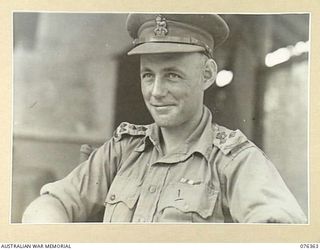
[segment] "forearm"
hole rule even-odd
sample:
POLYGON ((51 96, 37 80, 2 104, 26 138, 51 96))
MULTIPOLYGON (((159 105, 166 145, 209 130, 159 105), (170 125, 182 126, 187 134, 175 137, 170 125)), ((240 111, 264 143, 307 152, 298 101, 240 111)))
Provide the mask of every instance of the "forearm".
POLYGON ((35 200, 28 206, 23 215, 22 219, 22 223, 63 223, 70 222, 64 207, 63 206, 59 200, 49 195, 42 195, 35 200))

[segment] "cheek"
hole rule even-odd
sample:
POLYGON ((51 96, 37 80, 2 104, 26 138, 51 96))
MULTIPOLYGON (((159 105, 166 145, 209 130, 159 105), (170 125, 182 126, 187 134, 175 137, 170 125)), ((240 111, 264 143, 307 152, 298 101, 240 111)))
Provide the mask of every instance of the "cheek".
POLYGON ((199 85, 198 87, 187 89, 189 90, 185 92, 183 97, 186 108, 192 110, 197 109, 198 105, 198 104, 203 102, 203 92, 200 87, 199 85))
POLYGON ((185 102, 189 102, 194 99, 196 99, 196 95, 197 96, 199 91, 199 87, 196 87, 189 84, 184 83, 180 85, 177 85, 177 87, 171 89, 171 93, 178 99, 182 100, 185 102))
POLYGON ((144 85, 146 84, 141 84, 141 91, 144 98, 145 99, 149 99, 151 91, 150 93, 150 91, 148 87, 149 86, 144 85))

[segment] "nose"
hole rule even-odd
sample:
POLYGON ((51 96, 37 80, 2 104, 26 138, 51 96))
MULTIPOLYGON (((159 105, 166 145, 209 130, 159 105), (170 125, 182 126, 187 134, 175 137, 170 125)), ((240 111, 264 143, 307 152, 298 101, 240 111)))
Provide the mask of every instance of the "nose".
POLYGON ((167 93, 167 89, 164 82, 162 81, 160 77, 155 77, 155 78, 152 90, 152 96, 159 98, 165 96, 167 93))

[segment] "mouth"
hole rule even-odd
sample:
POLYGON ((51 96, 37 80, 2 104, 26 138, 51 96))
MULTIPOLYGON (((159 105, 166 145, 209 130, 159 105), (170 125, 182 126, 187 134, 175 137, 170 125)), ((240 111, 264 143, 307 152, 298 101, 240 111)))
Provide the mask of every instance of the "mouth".
POLYGON ((175 106, 172 104, 152 104, 150 105, 157 108, 160 107, 166 107, 175 106))
POLYGON ((157 112, 166 112, 170 110, 170 109, 176 105, 173 104, 150 104, 152 108, 153 107, 157 112))

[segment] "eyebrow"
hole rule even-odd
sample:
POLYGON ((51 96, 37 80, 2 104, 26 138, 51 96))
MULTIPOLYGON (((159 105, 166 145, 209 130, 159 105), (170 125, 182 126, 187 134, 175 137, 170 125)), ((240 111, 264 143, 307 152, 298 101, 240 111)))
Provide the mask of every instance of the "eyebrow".
MULTIPOLYGON (((182 70, 181 70, 177 67, 171 66, 173 67, 168 67, 163 69, 162 71, 167 72, 173 71, 177 72, 181 74, 184 74, 182 70)), ((147 67, 144 67, 140 69, 140 72, 144 72, 147 71, 152 72, 153 70, 147 67)))
POLYGON ((144 68, 140 68, 140 72, 147 71, 153 71, 151 69, 147 67, 142 67, 144 68))
POLYGON ((182 73, 182 72, 179 68, 172 66, 174 67, 169 67, 164 69, 164 71, 177 71, 182 73))

